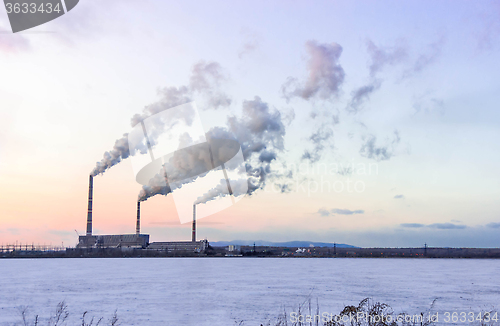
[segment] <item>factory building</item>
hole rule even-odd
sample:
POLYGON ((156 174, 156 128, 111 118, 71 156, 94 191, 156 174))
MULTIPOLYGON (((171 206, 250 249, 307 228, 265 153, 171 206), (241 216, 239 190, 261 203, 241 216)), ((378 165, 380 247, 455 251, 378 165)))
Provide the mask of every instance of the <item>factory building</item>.
POLYGON ((202 252, 208 249, 208 240, 201 240, 203 241, 187 242, 189 241, 171 242, 155 242, 150 244, 147 248, 149 250, 166 251, 170 253, 175 252, 202 252))
POLYGON ((208 240, 196 241, 196 206, 193 204, 193 213, 192 236, 191 241, 159 242, 149 243, 149 235, 140 233, 140 202, 137 202, 136 234, 106 235, 93 235, 92 219, 93 193, 93 175, 89 176, 89 188, 88 203, 86 236, 79 236, 79 242, 76 248, 81 249, 106 248, 139 249, 157 251, 164 251, 170 253, 180 252, 187 253, 200 253, 208 249, 209 245, 208 240))
POLYGON ((143 234, 124 234, 122 235, 103 235, 81 236, 79 238, 79 242, 76 248, 126 248, 145 249, 149 244, 149 235, 143 234))

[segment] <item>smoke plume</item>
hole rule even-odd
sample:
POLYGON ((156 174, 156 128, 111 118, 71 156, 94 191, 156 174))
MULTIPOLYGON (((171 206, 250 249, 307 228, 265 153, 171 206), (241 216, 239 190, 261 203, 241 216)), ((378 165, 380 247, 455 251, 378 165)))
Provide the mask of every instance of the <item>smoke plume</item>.
MULTIPOLYGON (((241 119, 235 116, 229 117, 225 128, 219 127, 213 128, 207 132, 207 139, 214 144, 214 140, 226 139, 221 145, 209 148, 198 148, 183 150, 165 164, 166 172, 166 177, 153 178, 149 184, 143 187, 139 195, 139 200, 143 201, 157 194, 167 194, 171 192, 185 184, 193 182, 196 178, 205 176, 209 171, 226 162, 234 155, 234 143, 229 140, 236 140, 238 149, 240 145, 246 165, 238 170, 239 178, 230 181, 234 196, 242 195, 243 182, 247 182, 248 194, 251 194, 264 186, 269 177, 276 178, 283 176, 271 168, 271 162, 277 160, 278 154, 284 150, 284 138, 286 131, 279 111, 270 109, 269 105, 256 96, 253 100, 243 101, 243 110, 241 119)), ((226 180, 221 183, 199 198, 197 202, 201 204, 217 197, 228 195, 226 180)))
POLYGON ((338 43, 320 44, 315 41, 308 41, 306 44, 306 49, 309 55, 309 58, 307 66, 308 76, 305 82, 301 83, 294 77, 289 77, 282 87, 282 92, 284 97, 289 100, 293 97, 300 97, 307 100, 317 96, 321 99, 330 99, 337 95, 344 80, 345 74, 344 70, 338 62, 342 52, 342 48, 338 43))
POLYGON ((377 161, 389 160, 393 155, 396 147, 399 143, 401 139, 398 130, 394 130, 393 140, 388 140, 384 146, 377 146, 377 139, 374 135, 370 135, 370 136, 366 138, 360 150, 360 155, 370 159, 373 159, 377 161))
POLYGON ((383 81, 378 76, 381 71, 387 66, 395 65, 400 63, 407 58, 407 51, 406 47, 400 44, 390 48, 378 46, 372 42, 374 41, 368 40, 366 45, 367 47, 367 51, 370 57, 369 71, 370 73, 370 80, 364 85, 353 90, 351 94, 351 99, 347 105, 346 110, 351 113, 356 113, 360 110, 363 103, 369 100, 370 96, 381 87, 383 81))
MULTIPOLYGON (((191 76, 188 85, 177 87, 165 87, 158 92, 160 96, 160 100, 145 107, 141 114, 135 114, 131 120, 131 126, 133 127, 148 117, 165 110, 176 106, 193 101, 193 96, 198 95, 207 98, 208 106, 212 108, 228 107, 231 103, 231 99, 219 90, 219 86, 227 79, 220 65, 216 62, 211 62, 207 63, 202 61, 193 66, 191 76)), ((136 152, 130 153, 128 141, 128 134, 124 134, 123 137, 115 141, 115 144, 111 150, 104 153, 101 161, 96 163, 96 167, 91 171, 91 175, 95 176, 103 173, 113 166, 132 155, 136 152)), ((155 120, 156 124, 153 128, 153 133, 149 136, 150 145, 154 146, 157 137, 163 133, 169 127, 168 123, 176 123, 155 120)), ((190 127, 192 116, 188 115, 179 115, 176 119, 181 119, 190 127)), ((147 149, 147 143, 137 145, 136 148, 142 153, 146 153, 147 149)))

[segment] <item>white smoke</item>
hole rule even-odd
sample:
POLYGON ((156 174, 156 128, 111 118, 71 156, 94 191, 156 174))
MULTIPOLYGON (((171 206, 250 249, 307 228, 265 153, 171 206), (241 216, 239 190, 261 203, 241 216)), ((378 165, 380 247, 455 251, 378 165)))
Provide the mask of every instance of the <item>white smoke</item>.
POLYGON ((306 49, 309 55, 308 66, 307 64, 308 76, 305 82, 300 82, 294 77, 289 77, 282 87, 283 96, 288 100, 296 96, 308 100, 316 96, 324 100, 329 99, 337 95, 344 80, 345 76, 344 70, 338 62, 343 50, 341 46, 336 43, 324 44, 320 44, 315 41, 308 41, 306 44, 306 49))
MULTIPOLYGON (((231 99, 219 90, 219 87, 223 81, 227 79, 220 65, 215 62, 207 63, 202 61, 193 66, 189 84, 186 86, 162 88, 158 93, 161 97, 159 101, 146 106, 141 114, 135 114, 131 120, 131 126, 133 127, 148 117, 170 108, 186 103, 191 102, 195 94, 206 97, 211 108, 228 107, 231 103, 231 99)), ((92 170, 91 175, 95 176, 103 173, 113 166, 132 155, 136 154, 129 151, 128 134, 124 134, 122 138, 116 140, 112 150, 104 152, 102 160, 96 163, 96 167, 92 170)), ((152 128, 152 134, 148 136, 151 146, 154 146, 157 137, 170 127, 167 123, 173 123, 160 120, 155 120, 156 124, 152 128)), ((189 127, 192 123, 192 115, 180 115, 173 120, 175 124, 180 119, 184 121, 189 127)), ((134 147, 142 153, 146 153, 148 144, 144 143, 134 147)))
MULTIPOLYGON (((240 195, 243 183, 247 183, 248 195, 265 186, 268 177, 278 178, 283 176, 271 168, 271 162, 277 160, 279 153, 284 150, 284 138, 286 131, 279 111, 270 109, 268 104, 262 101, 258 96, 252 100, 243 102, 243 110, 241 119, 235 116, 228 117, 227 128, 216 127, 207 132, 207 138, 212 145, 210 149, 199 145, 188 148, 178 152, 165 163, 166 178, 153 178, 148 185, 144 186, 139 195, 139 200, 143 201, 157 194, 167 194, 171 192, 185 184, 193 182, 196 178, 205 176, 209 171, 229 161, 235 154, 234 143, 238 144, 241 148, 246 165, 236 170, 238 177, 230 181, 231 187, 235 184, 233 193, 240 195), (217 140, 225 140, 218 146, 214 146, 217 140), (174 183, 176 188, 171 188, 174 183)), ((217 197, 227 195, 227 184, 226 180, 199 198, 199 203, 208 201, 217 197)), ((228 167, 233 169, 238 167, 228 167)))
POLYGON ((210 190, 206 193, 199 197, 197 199, 194 203, 196 205, 208 202, 217 198, 229 195, 237 196, 244 195, 247 191, 247 180, 238 179, 236 180, 231 180, 221 179, 219 184, 215 187, 210 190), (229 180, 231 187, 231 193, 228 191, 227 184, 229 180))

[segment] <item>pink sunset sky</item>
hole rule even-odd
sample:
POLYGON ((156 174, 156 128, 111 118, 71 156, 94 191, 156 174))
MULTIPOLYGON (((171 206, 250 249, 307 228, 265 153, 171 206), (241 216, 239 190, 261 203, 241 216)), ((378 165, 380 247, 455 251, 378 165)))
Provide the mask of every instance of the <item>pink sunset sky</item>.
MULTIPOLYGON (((244 124, 256 111, 245 111, 247 103, 262 103, 283 129, 283 146, 267 146, 277 157, 271 161, 268 181, 252 194, 228 208, 198 221, 198 236, 212 241, 229 240, 308 241, 345 243, 360 246, 445 246, 498 247, 500 224, 500 171, 499 76, 500 6, 495 1, 390 1, 378 2, 320 1, 313 4, 301 1, 241 2, 205 1, 100 1, 86 0, 60 18, 24 32, 12 34, 5 9, 0 9, 0 236, 2 243, 20 242, 75 246, 78 233, 85 233, 89 173, 123 134, 130 132, 132 116, 146 112, 149 105, 166 105, 168 90, 179 92, 186 84, 204 119, 226 125, 233 116, 244 124), (286 192, 275 191, 274 175, 293 170, 286 180, 289 185, 286 192), (222 94, 230 101, 214 108, 212 99, 222 94), (212 77, 210 88, 195 78, 212 77)), ((135 233, 136 199, 143 185, 137 183, 129 157, 94 178, 94 234, 135 233)), ((180 223, 172 196, 157 195, 142 203, 142 232, 151 235, 151 241, 190 240, 190 223, 180 223)))

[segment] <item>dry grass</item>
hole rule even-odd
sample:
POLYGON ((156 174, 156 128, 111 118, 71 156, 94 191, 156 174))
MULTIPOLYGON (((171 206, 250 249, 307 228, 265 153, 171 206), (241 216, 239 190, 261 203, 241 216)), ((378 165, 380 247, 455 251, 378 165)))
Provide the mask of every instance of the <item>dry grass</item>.
MULTIPOLYGON (((295 316, 301 316, 304 318, 295 318, 294 322, 284 309, 274 321, 270 321, 260 326, 360 326, 430 326, 442 323, 443 316, 440 315, 438 323, 435 322, 433 313, 436 300, 434 300, 427 311, 418 314, 412 315, 405 313, 396 314, 388 304, 376 302, 369 298, 365 298, 356 306, 347 306, 338 314, 326 321, 319 311, 319 305, 316 301, 316 308, 314 314, 311 305, 310 296, 305 302, 299 305, 295 312, 295 316), (319 318, 311 318, 307 319, 307 317, 316 316, 319 318)), ((494 321, 486 322, 483 316, 483 320, 464 324, 465 325, 492 326, 499 326, 494 321)), ((492 316, 494 311, 489 312, 492 316)), ((239 325, 244 325, 241 321, 239 325)), ((484 312, 480 314, 484 316, 484 312)))
MULTIPOLYGON (((67 320, 70 314, 68 308, 68 307, 64 301, 61 301, 57 306, 54 312, 44 322, 41 317, 37 314, 32 317, 29 316, 29 308, 25 306, 20 308, 21 322, 20 326, 41 326, 42 323, 48 326, 67 326, 67 320)), ((104 317, 97 318, 93 317, 89 317, 87 310, 82 314, 81 321, 81 326, 104 326, 104 317)), ((112 326, 119 326, 118 321, 117 312, 116 310, 109 320, 107 325, 112 326)))

